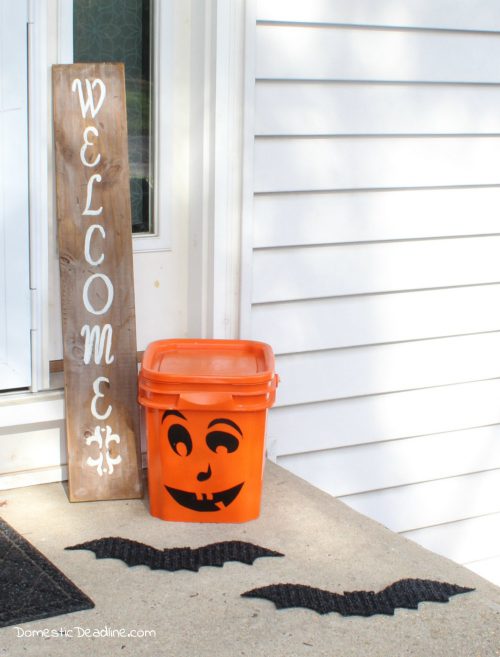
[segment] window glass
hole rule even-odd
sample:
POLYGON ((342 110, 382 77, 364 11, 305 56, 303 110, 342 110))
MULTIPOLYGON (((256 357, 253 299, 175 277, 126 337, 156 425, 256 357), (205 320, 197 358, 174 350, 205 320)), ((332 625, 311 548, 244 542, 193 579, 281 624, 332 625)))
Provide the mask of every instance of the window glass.
POLYGON ((152 0, 73 0, 73 34, 74 62, 123 62, 125 66, 129 144, 130 184, 132 215, 132 228, 134 233, 152 232, 152 193, 153 189, 151 133, 152 129, 152 42, 151 31, 152 0))

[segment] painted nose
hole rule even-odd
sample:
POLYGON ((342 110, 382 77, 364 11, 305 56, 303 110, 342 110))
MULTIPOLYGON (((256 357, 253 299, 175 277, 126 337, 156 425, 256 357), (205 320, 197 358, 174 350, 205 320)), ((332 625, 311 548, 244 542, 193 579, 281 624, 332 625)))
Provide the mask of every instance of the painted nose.
POLYGON ((201 482, 208 480, 211 476, 212 474, 211 468, 209 463, 207 471, 200 471, 197 476, 197 480, 201 482))

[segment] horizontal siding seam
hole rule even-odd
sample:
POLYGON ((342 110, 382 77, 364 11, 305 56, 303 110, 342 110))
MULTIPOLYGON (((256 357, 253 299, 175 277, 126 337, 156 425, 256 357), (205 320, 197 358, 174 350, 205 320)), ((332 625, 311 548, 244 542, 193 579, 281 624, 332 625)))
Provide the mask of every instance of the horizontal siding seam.
POLYGON ((339 299, 344 299, 352 297, 361 297, 384 296, 398 294, 409 294, 421 292, 429 292, 442 290, 479 287, 488 287, 500 285, 500 280, 498 281, 464 284, 460 284, 448 286, 441 286, 429 288, 416 288, 396 290, 389 290, 373 292, 364 292, 325 296, 319 297, 308 297, 296 299, 289 299, 270 301, 260 301, 252 303, 252 307, 264 307, 276 304, 288 304, 325 301, 339 299))
POLYGON ((496 333, 500 333, 500 329, 494 329, 492 330, 467 333, 463 334, 439 336, 422 338, 409 339, 379 343, 372 343, 349 346, 343 347, 325 348, 308 351, 296 351, 285 354, 279 354, 279 356, 284 357, 312 354, 317 354, 333 352, 337 352, 343 350, 350 350, 390 345, 411 343, 416 342, 438 341, 470 336, 495 334, 496 333))
POLYGON ((358 395, 352 395, 344 397, 317 399, 309 401, 283 404, 281 405, 278 404, 274 407, 281 409, 312 405, 310 404, 327 403, 338 401, 343 401, 353 399, 360 399, 387 395, 424 390, 428 390, 463 385, 470 383, 476 383, 490 381, 500 381, 500 376, 498 377, 492 377, 484 379, 474 379, 465 381, 461 381, 436 385, 432 385, 421 387, 396 390, 384 391, 358 395))
POLYGON ((490 233, 475 233, 452 235, 424 236, 415 237, 395 238, 388 239, 388 238, 365 240, 349 241, 331 241, 308 243, 299 243, 263 246, 261 245, 253 247, 254 252, 268 252, 273 250, 277 251, 301 249, 311 249, 325 247, 359 246, 367 244, 375 244, 379 245, 396 243, 440 241, 447 240, 476 239, 484 239, 500 236, 500 232, 494 232, 490 233))
MULTIPOLYGON (((309 449, 297 452, 285 452, 276 454, 277 458, 282 458, 300 456, 307 454, 317 454, 323 452, 332 452, 340 450, 348 450, 358 448, 378 445, 399 443, 405 440, 417 440, 421 438, 430 438, 430 437, 475 430, 476 429, 484 429, 492 427, 500 426, 500 422, 488 423, 490 424, 468 426, 441 431, 431 432, 432 433, 404 436, 400 436, 393 438, 364 442, 358 443, 356 442, 343 445, 339 445, 331 447, 324 447, 316 449, 309 449)), ((279 438, 274 438, 278 443, 281 442, 279 438)))
POLYGON ((3 427, 0 426, 0 441, 5 437, 21 433, 32 433, 47 429, 59 429, 65 426, 65 418, 63 417, 57 420, 50 420, 39 422, 38 421, 25 424, 19 424, 3 427))
POLYGON ((39 466, 35 466, 31 468, 24 467, 24 466, 18 469, 8 470, 0 470, 0 483, 3 478, 17 476, 21 477, 25 475, 31 475, 35 473, 49 473, 55 470, 59 470, 63 469, 65 473, 67 470, 67 462, 61 463, 54 463, 51 465, 39 466))
POLYGON ((296 190, 254 191, 253 194, 255 197, 266 196, 296 195, 323 194, 348 194, 368 192, 391 192, 444 190, 477 189, 500 188, 500 182, 498 183, 472 184, 442 185, 431 185, 388 187, 374 187, 336 188, 312 189, 308 188, 296 190))
POLYGON ((494 81, 481 81, 465 80, 461 81, 455 80, 409 80, 349 78, 304 78, 298 77, 294 78, 286 77, 256 77, 254 81, 258 84, 278 83, 322 84, 355 85, 390 85, 399 86, 403 85, 414 86, 420 86, 424 85, 431 86, 455 86, 486 87, 500 87, 500 82, 494 81))
POLYGON ((451 28, 432 26, 415 26, 363 23, 333 22, 331 21, 290 21, 274 19, 256 19, 256 28, 263 27, 277 27, 310 28, 352 30, 377 31, 435 33, 464 35, 493 36, 500 37, 500 30, 492 30, 464 28, 451 28))
POLYGON ((310 296, 306 297, 297 297, 289 299, 275 299, 268 301, 255 301, 251 303, 252 307, 257 306, 266 306, 274 304, 290 304, 300 302, 328 300, 343 299, 354 297, 363 297, 396 294, 419 292, 433 291, 464 288, 499 285, 500 281, 495 281, 465 284, 419 288, 406 288, 395 290, 386 290, 370 292, 348 293, 344 294, 321 296, 314 297, 310 296))
POLYGON ((489 562, 493 562, 499 560, 500 560, 500 550, 498 554, 494 556, 472 561, 463 562, 461 565, 465 566, 463 567, 468 567, 473 566, 479 564, 486 564, 489 562))
MULTIPOLYGON (((500 480, 500 468, 496 467, 489 469, 485 469, 458 474, 435 479, 427 479, 419 481, 412 481, 405 484, 401 484, 379 488, 368 489, 360 491, 356 493, 352 493, 335 496, 342 501, 362 495, 392 490, 402 489, 414 486, 431 483, 448 481, 462 477, 467 477, 479 474, 497 472, 499 476, 499 482, 500 480)), ((499 497, 498 509, 500 512, 500 499, 499 497)))
POLYGON ((315 354, 329 352, 338 352, 343 350, 350 351, 358 349, 394 345, 411 343, 426 342, 432 340, 441 340, 472 336, 487 335, 496 333, 500 333, 500 327, 498 328, 485 331, 468 332, 464 333, 430 336, 419 338, 408 338, 400 340, 396 340, 380 342, 364 343, 349 345, 334 347, 326 347, 304 350, 299 350, 288 352, 281 352, 277 350, 274 351, 275 356, 282 357, 315 354))
POLYGON ((454 139, 458 138, 471 139, 499 139, 500 133, 486 133, 482 132, 472 133, 458 133, 454 132, 446 133, 440 133, 436 132, 430 133, 361 133, 357 132, 355 133, 268 133, 270 134, 258 133, 253 134, 257 142, 265 140, 271 141, 288 140, 322 140, 365 139, 369 140, 386 139, 420 139, 424 138, 433 139, 454 139))
POLYGON ((418 529, 404 530, 397 533, 404 536, 407 538, 411 538, 407 534, 421 530, 432 529, 436 527, 444 527, 448 526, 457 525, 460 523, 467 523, 467 522, 482 518, 495 517, 500 517, 500 512, 492 512, 490 513, 480 514, 475 516, 471 516, 466 518, 461 518, 457 520, 451 521, 442 522, 431 525, 422 526, 417 528, 418 529))

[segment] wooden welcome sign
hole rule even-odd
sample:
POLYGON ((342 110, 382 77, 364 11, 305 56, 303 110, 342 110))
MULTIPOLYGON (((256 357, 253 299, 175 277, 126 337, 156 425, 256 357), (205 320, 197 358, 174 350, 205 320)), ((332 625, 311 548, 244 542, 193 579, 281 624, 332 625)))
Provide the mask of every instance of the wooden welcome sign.
POLYGON ((58 227, 63 331, 69 492, 71 501, 135 498, 142 496, 141 458, 139 436, 134 292, 124 72, 124 65, 104 63, 53 66, 53 89, 58 227))

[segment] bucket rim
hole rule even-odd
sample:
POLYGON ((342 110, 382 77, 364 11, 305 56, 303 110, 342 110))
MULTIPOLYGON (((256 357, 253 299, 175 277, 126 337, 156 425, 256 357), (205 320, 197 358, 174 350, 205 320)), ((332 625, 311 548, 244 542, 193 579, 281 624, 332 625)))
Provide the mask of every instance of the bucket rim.
POLYGON ((169 339, 157 340, 150 343, 143 354, 139 379, 140 384, 147 386, 148 382, 155 383, 197 383, 205 385, 230 384, 248 386, 262 384, 272 384, 275 379, 275 364, 273 351, 270 345, 261 341, 228 339, 196 338, 169 339), (158 362, 161 357, 169 352, 196 351, 206 354, 215 349, 221 350, 234 354, 238 351, 242 354, 251 352, 258 353, 263 367, 256 372, 240 374, 197 373, 177 371, 173 372, 163 371, 158 370, 158 362))

